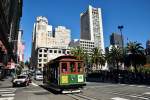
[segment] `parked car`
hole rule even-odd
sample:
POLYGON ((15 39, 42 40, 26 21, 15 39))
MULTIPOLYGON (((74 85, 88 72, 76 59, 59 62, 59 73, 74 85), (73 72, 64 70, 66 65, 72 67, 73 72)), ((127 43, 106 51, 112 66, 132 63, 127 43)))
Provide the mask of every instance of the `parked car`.
POLYGON ((43 74, 41 73, 36 73, 34 77, 35 80, 43 80, 43 74))
POLYGON ((18 86, 28 86, 29 84, 29 79, 28 75, 21 75, 17 76, 17 77, 13 79, 12 84, 13 82, 13 87, 18 86))

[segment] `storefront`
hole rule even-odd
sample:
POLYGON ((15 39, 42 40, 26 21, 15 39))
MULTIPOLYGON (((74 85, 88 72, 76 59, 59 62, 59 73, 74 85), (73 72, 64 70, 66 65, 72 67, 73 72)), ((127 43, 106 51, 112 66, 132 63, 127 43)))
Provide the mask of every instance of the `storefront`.
POLYGON ((0 62, 0 79, 3 79, 4 75, 4 69, 3 71, 4 67, 0 62))

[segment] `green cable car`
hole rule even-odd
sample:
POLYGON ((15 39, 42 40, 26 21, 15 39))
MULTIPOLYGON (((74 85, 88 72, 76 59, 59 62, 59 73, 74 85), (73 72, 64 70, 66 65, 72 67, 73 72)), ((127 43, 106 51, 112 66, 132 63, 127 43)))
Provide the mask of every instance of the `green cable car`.
POLYGON ((84 72, 83 61, 81 60, 77 60, 76 57, 68 55, 64 55, 66 56, 61 56, 57 58, 52 60, 46 64, 45 65, 43 69, 43 83, 49 88, 51 88, 57 91, 61 91, 63 93, 67 93, 80 92, 82 87, 86 85, 85 82, 85 76, 84 72))

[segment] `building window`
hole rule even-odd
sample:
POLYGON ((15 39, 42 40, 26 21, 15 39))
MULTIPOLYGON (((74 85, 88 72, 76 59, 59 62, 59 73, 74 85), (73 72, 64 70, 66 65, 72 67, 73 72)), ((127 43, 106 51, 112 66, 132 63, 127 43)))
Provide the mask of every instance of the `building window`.
POLYGON ((47 59, 44 59, 44 62, 47 62, 47 59))
POLYGON ((44 57, 47 57, 47 54, 44 54, 44 57))
POLYGON ((57 53, 57 50, 54 50, 54 53, 57 53))
POLYGON ((47 50, 44 50, 44 52, 47 52, 47 50))
POLYGON ((68 52, 67 50, 67 54, 70 54, 69 50, 68 52))
POLYGON ((60 49, 59 52, 60 53, 61 53, 60 49))
POLYGON ((63 50, 63 54, 65 54, 65 50, 63 50))
POLYGON ((42 49, 40 49, 39 52, 42 52, 42 49))
POLYGON ((39 67, 43 66, 41 65, 43 64, 39 64, 39 67))
POLYGON ((42 57, 42 54, 39 54, 39 57, 42 57))
POLYGON ((43 61, 41 60, 43 59, 39 59, 39 62, 43 61))
POLYGON ((49 53, 52 53, 53 51, 54 50, 49 50, 49 53))

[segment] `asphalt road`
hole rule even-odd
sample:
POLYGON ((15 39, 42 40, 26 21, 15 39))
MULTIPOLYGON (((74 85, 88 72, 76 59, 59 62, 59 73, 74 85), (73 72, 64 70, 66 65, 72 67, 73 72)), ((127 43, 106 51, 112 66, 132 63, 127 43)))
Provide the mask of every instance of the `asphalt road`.
POLYGON ((42 86, 42 82, 40 81, 34 81, 27 87, 20 87, 12 88, 10 83, 7 79, 7 81, 0 82, 1 83, 0 90, 0 100, 150 100, 150 86, 140 85, 119 84, 101 83, 87 82, 87 86, 85 86, 81 93, 75 94, 56 94, 50 91, 43 88, 42 86), (6 85, 7 82, 7 86, 3 86, 6 85))
POLYGON ((100 83, 88 83, 88 85, 84 88, 83 93, 80 93, 85 96, 93 97, 97 100, 150 100, 150 86, 141 85, 137 85, 121 84, 116 84, 100 83))
MULTIPOLYGON (((58 98, 52 100, 60 100, 64 98, 66 99, 64 100, 66 100, 67 97, 71 97, 67 99, 70 100, 150 100, 150 86, 142 85, 138 85, 122 84, 118 84, 104 83, 88 82, 87 81, 87 86, 85 86, 81 93, 75 94, 69 94, 63 95, 57 94, 57 95, 50 92, 52 91, 47 91, 49 92, 58 98), (61 97, 62 95, 62 98, 59 98, 59 96, 61 97)), ((33 81, 34 85, 36 84, 37 85, 42 85, 42 82, 40 81, 33 81)))

